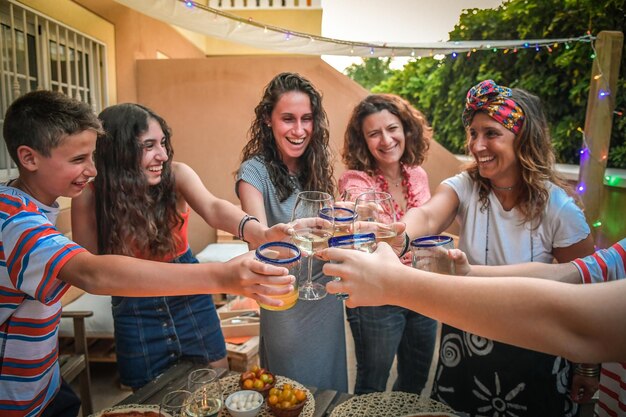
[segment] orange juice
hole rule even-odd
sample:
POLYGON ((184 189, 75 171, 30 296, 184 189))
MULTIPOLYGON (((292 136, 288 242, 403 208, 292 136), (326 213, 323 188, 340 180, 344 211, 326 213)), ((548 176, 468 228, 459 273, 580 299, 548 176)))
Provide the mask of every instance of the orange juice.
POLYGON ((279 307, 273 306, 269 306, 259 302, 259 306, 265 309, 275 311, 280 311, 289 309, 295 305, 298 299, 298 289, 296 285, 294 285, 294 289, 293 291, 283 295, 271 296, 271 298, 282 300, 284 304, 279 307))
MULTIPOLYGON (((256 259, 264 263, 284 267, 288 269, 290 275, 299 276, 300 268, 301 251, 296 245, 285 242, 270 242, 262 245, 256 250, 256 259)), ((269 296, 271 298, 284 301, 282 306, 272 306, 258 302, 259 306, 265 309, 277 311, 286 310, 294 306, 298 299, 298 288, 297 279, 293 284, 294 290, 286 294, 269 296)), ((271 285, 267 284, 266 287, 282 287, 277 285, 271 285)))

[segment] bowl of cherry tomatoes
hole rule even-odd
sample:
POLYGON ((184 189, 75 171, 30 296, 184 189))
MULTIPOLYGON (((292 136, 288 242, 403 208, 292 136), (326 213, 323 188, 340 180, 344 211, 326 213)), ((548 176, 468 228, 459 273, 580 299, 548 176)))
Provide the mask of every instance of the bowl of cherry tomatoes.
POLYGON ((292 386, 291 384, 286 383, 279 387, 274 387, 269 390, 269 394, 266 400, 268 406, 276 417, 297 417, 302 411, 307 400, 307 394, 305 390, 299 389, 292 386))
POLYGON ((266 369, 255 365, 248 371, 241 374, 239 382, 240 387, 244 390, 253 390, 261 393, 263 397, 267 397, 270 390, 275 386, 276 380, 273 374, 266 369))

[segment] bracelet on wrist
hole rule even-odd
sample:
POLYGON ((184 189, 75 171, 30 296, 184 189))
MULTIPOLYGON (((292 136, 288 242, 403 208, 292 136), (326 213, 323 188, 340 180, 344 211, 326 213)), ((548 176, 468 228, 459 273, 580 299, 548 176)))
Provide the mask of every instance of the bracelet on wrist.
POLYGON ((574 372, 576 375, 588 377, 598 377, 600 374, 600 364, 582 364, 578 363, 574 365, 574 372))
POLYGON ((238 238, 243 241, 247 243, 249 243, 244 237, 244 230, 245 226, 248 222, 252 220, 260 223, 260 221, 254 216, 253 216, 246 214, 241 220, 238 227, 238 238))
POLYGON ((404 244, 404 246, 401 252, 398 256, 401 258, 408 252, 410 244, 410 239, 407 233, 405 231, 404 235, 405 239, 404 244))

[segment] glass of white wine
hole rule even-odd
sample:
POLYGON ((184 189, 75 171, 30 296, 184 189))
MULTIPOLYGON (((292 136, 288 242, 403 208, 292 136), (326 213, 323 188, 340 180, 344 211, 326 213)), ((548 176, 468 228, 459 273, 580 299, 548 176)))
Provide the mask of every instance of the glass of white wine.
POLYGON ((353 228, 354 233, 375 233, 377 242, 384 242, 391 244, 397 234, 396 230, 392 226, 397 220, 392 196, 386 192, 371 191, 360 194, 356 200, 355 205, 355 209, 356 215, 353 228))
POLYGON ((312 282, 312 256, 317 252, 328 247, 328 239, 334 235, 334 199, 329 193, 315 191, 302 191, 298 195, 293 209, 291 223, 294 231, 292 236, 293 242, 307 258, 307 279, 299 288, 299 299, 306 300, 318 300, 324 298, 327 294, 324 284, 312 282), (324 212, 324 219, 319 215, 324 212))

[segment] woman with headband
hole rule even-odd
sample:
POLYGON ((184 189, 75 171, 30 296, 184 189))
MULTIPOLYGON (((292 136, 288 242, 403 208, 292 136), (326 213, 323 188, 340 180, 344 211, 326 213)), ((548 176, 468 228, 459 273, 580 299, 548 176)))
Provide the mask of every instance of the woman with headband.
MULTIPOLYGON (((554 170, 555 159, 548 127, 539 99, 526 91, 499 86, 490 79, 470 88, 462 118, 466 130, 468 151, 474 159, 465 171, 442 182, 426 204, 409 210, 403 218, 410 238, 443 232, 456 218, 460 226, 459 248, 465 252, 471 264, 488 265, 502 265, 527 262, 562 263, 593 253, 593 241, 583 213, 566 191, 567 186, 554 170)), ((443 324, 438 365, 436 370, 433 397, 448 404, 456 410, 474 415, 573 416, 578 411, 575 402, 587 401, 597 388, 597 380, 578 375, 574 377, 570 396, 569 376, 571 364, 564 359, 500 343, 443 324)))

